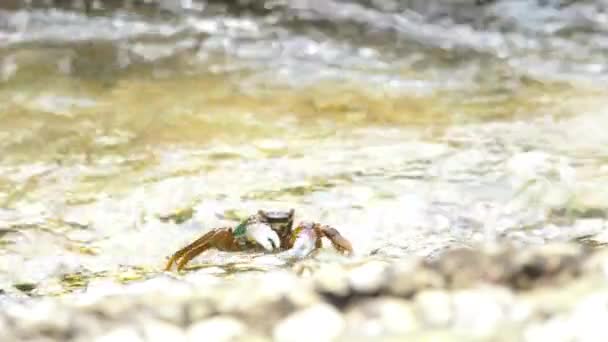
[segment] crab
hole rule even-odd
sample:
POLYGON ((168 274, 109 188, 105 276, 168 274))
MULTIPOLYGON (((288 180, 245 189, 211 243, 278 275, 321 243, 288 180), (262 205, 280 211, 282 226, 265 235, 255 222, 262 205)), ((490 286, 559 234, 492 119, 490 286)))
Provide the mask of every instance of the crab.
POLYGON ((260 210, 254 215, 249 216, 235 227, 222 227, 213 229, 191 243, 175 252, 169 259, 164 270, 169 271, 175 264, 178 271, 183 270, 190 261, 205 251, 213 248, 223 251, 254 251, 279 252, 291 257, 303 257, 322 247, 322 237, 327 238, 336 250, 344 254, 352 254, 353 250, 350 242, 340 234, 338 230, 330 226, 308 221, 300 222, 294 229, 294 209, 287 211, 266 211, 260 210))

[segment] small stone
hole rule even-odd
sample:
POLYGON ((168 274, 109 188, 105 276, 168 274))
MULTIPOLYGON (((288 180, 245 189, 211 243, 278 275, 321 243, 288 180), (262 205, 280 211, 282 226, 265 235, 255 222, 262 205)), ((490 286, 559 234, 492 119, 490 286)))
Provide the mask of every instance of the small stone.
POLYGON ((507 290, 475 288, 477 289, 465 290, 456 292, 452 297, 452 301, 454 313, 452 321, 454 328, 476 337, 491 337, 492 333, 496 331, 501 323, 506 320, 506 307, 512 302, 507 290))
POLYGON ((584 266, 584 271, 594 274, 599 274, 603 275, 604 280, 608 280, 608 250, 604 249, 604 250, 599 251, 594 254, 585 262, 584 266))
POLYGON ((528 342, 545 341, 560 342, 575 341, 574 334, 572 327, 568 324, 568 320, 564 316, 560 315, 547 320, 546 322, 533 324, 527 327, 523 334, 524 341, 528 342))
POLYGON ((98 336, 108 331, 108 327, 106 325, 106 321, 102 319, 97 315, 79 312, 78 314, 73 315, 71 325, 72 328, 71 333, 75 335, 73 339, 74 342, 88 342, 93 340, 93 337, 98 336), (74 329, 75 326, 78 329, 74 329))
POLYGON ((295 287, 299 286, 299 279, 289 272, 283 271, 273 271, 271 272, 267 272, 265 277, 259 278, 258 292, 265 297, 269 297, 281 294, 285 294, 291 292, 295 287))
POLYGON ((180 341, 185 340, 185 334, 182 330, 175 326, 158 320, 145 320, 141 325, 142 333, 146 342, 155 342, 176 341, 180 341))
POLYGON ((113 296, 111 297, 107 297, 97 301, 93 301, 84 306, 83 307, 85 312, 91 312, 102 315, 109 318, 116 318, 127 317, 131 315, 134 308, 133 302, 127 298, 123 296, 113 296))
POLYGON ((412 262, 401 262, 390 267, 388 272, 389 274, 387 282, 388 292, 393 295, 401 297, 410 297, 423 290, 437 288, 443 288, 445 284, 442 276, 437 272, 428 268, 424 268, 412 262))
POLYGON ((93 340, 96 342, 120 342, 124 341, 137 342, 144 342, 144 341, 136 329, 136 328, 128 326, 119 327, 114 329, 109 332, 98 337, 93 340))
POLYGON ((116 277, 119 282, 123 283, 127 283, 131 281, 140 280, 144 279, 144 275, 136 270, 132 269, 128 269, 123 272, 119 273, 116 277))
POLYGON ((194 209, 190 207, 181 208, 174 211, 168 214, 159 215, 159 219, 164 222, 168 222, 170 221, 176 224, 181 224, 189 220, 193 217, 195 213, 194 209))
POLYGON ((261 151, 269 153, 270 152, 277 152, 284 151, 286 147, 286 145, 284 141, 276 139, 267 139, 263 140, 257 141, 254 144, 256 148, 257 148, 261 151))
POLYGON ((576 277, 580 274, 583 262, 588 258, 582 246, 573 244, 564 244, 555 243, 541 246, 532 250, 524 251, 518 253, 514 252, 505 252, 500 255, 501 262, 510 267, 503 267, 509 270, 503 275, 504 281, 507 281, 511 287, 519 289, 530 289, 537 286, 551 284, 555 285, 563 283, 576 277))
POLYGON ((10 329, 8 324, 5 320, 4 318, 0 317, 0 341, 7 341, 5 342, 16 340, 13 335, 11 331, 13 329, 10 329))
POLYGON ((386 297, 365 301, 347 312, 346 317, 348 324, 348 331, 349 335, 358 336, 377 337, 385 335, 396 335, 409 333, 418 328, 418 323, 415 316, 414 311, 408 301, 386 297))
POLYGON ((339 296, 345 296, 350 292, 348 280, 346 273, 342 267, 336 264, 328 264, 322 266, 315 274, 315 285, 321 292, 339 296))
POLYGON ((14 285, 13 286, 17 289, 23 292, 28 293, 33 291, 37 286, 37 284, 33 283, 24 282, 22 283, 18 283, 14 285))
POLYGON ((184 306, 180 305, 177 303, 168 303, 157 306, 152 301, 151 306, 154 307, 153 312, 155 317, 163 321, 178 325, 183 323, 185 320, 184 314, 185 312, 184 306))
POLYGON ((230 316, 218 316, 207 320, 196 323, 190 327, 187 334, 188 336, 188 340, 193 342, 206 341, 215 341, 219 342, 224 341, 229 341, 243 336, 248 328, 240 321, 230 316))
POLYGON ((285 294, 285 297, 289 303, 291 305, 296 308, 301 308, 309 306, 315 304, 321 300, 318 294, 314 292, 311 288, 300 285, 294 286, 293 291, 290 291, 285 294))
POLYGON ((579 341, 608 341, 608 330, 605 325, 608 321, 608 292, 603 292, 586 296, 577 303, 574 309, 569 323, 575 332, 575 336, 574 340, 579 341))
POLYGON ((185 304, 184 310, 186 311, 187 319, 192 322, 196 322, 201 321, 208 318, 212 314, 214 310, 209 304, 207 300, 196 299, 192 299, 185 304))
POLYGON ((363 293, 373 293, 379 291, 382 286, 386 283, 386 270, 387 268, 386 263, 377 261, 371 261, 350 271, 348 276, 350 285, 355 291, 363 293))
POLYGON ((416 309, 421 313, 424 320, 428 325, 435 327, 444 327, 448 325, 452 317, 452 311, 450 297, 446 292, 438 290, 430 290, 419 293, 415 298, 416 309))
POLYGON ((327 304, 317 304, 293 313, 276 325, 273 335, 275 340, 279 342, 288 342, 329 341, 335 340, 342 332, 345 326, 345 322, 341 314, 331 306, 327 304))
POLYGON ((16 305, 6 309, 5 311, 16 323, 16 330, 25 333, 29 333, 33 331, 44 331, 51 335, 59 336, 65 333, 69 329, 70 321, 70 316, 68 311, 58 306, 57 303, 50 299, 46 299, 41 301, 27 305, 16 305))

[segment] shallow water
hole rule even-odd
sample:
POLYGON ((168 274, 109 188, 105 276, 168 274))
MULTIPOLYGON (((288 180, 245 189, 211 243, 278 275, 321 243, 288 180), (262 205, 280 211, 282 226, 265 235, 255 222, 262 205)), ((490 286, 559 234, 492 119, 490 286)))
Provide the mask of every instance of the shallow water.
MULTIPOLYGON (((232 219, 265 208, 295 208, 297 217, 332 224, 354 243, 356 260, 372 257, 389 260, 415 255, 431 258, 450 248, 492 243, 538 244, 553 240, 604 239, 606 200, 608 196, 608 139, 602 127, 608 127, 606 15, 599 2, 577 1, 568 4, 501 1, 481 5, 447 2, 263 2, 247 5, 165 1, 130 5, 126 2, 57 2, 50 7, 34 0, 27 9, 8 1, 0 12, 0 234, 0 288, 11 289, 16 284, 35 284, 34 294, 56 294, 85 286, 88 278, 109 277, 120 282, 152 276, 160 271, 167 255, 211 227, 235 223, 232 219), (192 208, 193 217, 180 224, 160 218, 192 208)), ((283 267, 286 262, 272 256, 211 252, 199 257, 194 264, 227 266, 198 271, 222 274, 283 267)), ((318 257, 340 259, 329 252, 318 257)))

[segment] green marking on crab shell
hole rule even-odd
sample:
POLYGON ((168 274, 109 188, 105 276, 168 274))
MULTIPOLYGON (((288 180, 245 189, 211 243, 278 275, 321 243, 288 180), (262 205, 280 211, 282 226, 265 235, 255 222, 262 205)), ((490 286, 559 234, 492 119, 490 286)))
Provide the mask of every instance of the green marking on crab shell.
POLYGON ((247 223, 248 219, 244 220, 236 226, 233 232, 234 237, 238 237, 246 234, 247 223))

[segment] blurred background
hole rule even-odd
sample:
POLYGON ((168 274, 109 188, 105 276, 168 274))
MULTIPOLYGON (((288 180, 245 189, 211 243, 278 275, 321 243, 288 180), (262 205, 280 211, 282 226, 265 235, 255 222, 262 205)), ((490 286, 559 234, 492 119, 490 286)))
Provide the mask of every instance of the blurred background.
MULTIPOLYGON (((432 261, 451 249, 495 245, 522 248, 553 242, 580 242, 597 246, 606 242, 606 204, 608 200, 608 4, 604 1, 550 0, 432 0, 275 0, 271 1, 125 0, 3 0, 0 5, 0 287, 5 299, 85 293, 93 284, 124 283, 160 277, 165 257, 210 228, 233 223, 258 209, 296 209, 297 218, 335 225, 353 244, 357 262, 375 259, 389 263, 417 256, 432 261)), ((210 251, 196 260, 208 265, 192 273, 212 275, 218 279, 238 273, 285 270, 284 262, 267 255, 232 254, 210 251)), ((309 261, 313 268, 328 262, 349 263, 330 253, 309 261)))

